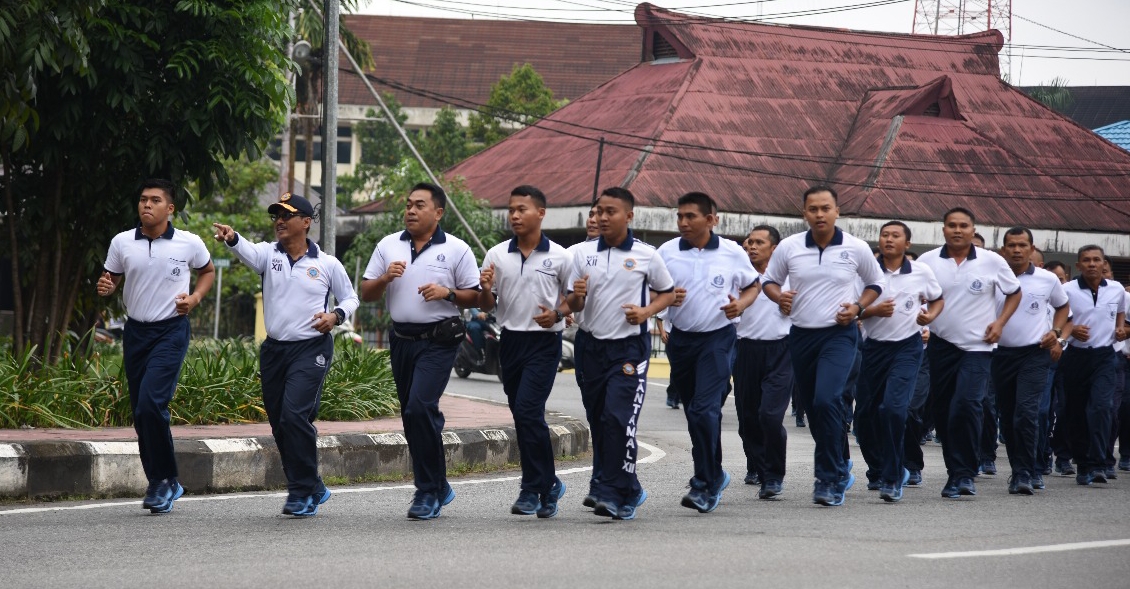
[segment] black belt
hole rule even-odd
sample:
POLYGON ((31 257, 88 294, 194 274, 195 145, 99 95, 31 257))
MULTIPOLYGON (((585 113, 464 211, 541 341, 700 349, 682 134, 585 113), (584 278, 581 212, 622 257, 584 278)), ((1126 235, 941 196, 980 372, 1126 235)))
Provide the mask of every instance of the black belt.
POLYGON ((418 341, 427 340, 432 338, 432 332, 426 332, 421 334, 413 335, 406 335, 394 330, 393 333, 396 337, 407 340, 412 341, 418 341))

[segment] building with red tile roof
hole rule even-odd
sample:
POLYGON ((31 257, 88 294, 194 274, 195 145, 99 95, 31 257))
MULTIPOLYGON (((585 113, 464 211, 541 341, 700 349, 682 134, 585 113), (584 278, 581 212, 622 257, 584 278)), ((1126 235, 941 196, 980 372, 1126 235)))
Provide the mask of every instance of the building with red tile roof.
POLYGON ((642 62, 533 125, 454 167, 449 173, 462 176, 474 194, 504 208, 511 186, 535 184, 549 196, 556 210, 547 219, 547 229, 579 229, 592 197, 600 138, 604 138, 599 185, 629 187, 637 197, 636 225, 645 231, 674 232, 674 199, 696 189, 712 194, 724 213, 720 232, 739 236, 757 222, 775 223, 787 234, 804 229, 799 220, 801 195, 807 186, 826 183, 840 191, 841 224, 864 239, 876 240, 880 223, 893 218, 911 222, 917 245, 941 243, 940 216, 953 206, 974 210, 979 230, 995 245, 1006 228, 1021 224, 1036 230, 1037 245, 1046 251, 1071 252, 1085 243, 1097 242, 1115 256, 1130 256, 1130 155, 1001 80, 997 55, 1004 41, 997 30, 949 38, 704 19, 667 11, 645 3, 634 13, 642 35, 642 62))

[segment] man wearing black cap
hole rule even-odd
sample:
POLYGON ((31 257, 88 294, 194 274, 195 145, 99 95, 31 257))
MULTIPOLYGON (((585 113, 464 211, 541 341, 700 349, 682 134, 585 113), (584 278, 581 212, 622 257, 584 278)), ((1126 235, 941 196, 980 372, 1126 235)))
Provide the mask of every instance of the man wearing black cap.
POLYGON ((276 242, 251 243, 243 239, 229 226, 215 223, 216 239, 225 242, 241 261, 261 275, 263 284, 264 318, 267 334, 259 352, 264 405, 288 482, 288 497, 282 514, 302 517, 317 515, 319 505, 329 499, 330 491, 318 476, 317 431, 312 422, 317 416, 322 386, 332 361, 333 349, 332 327, 342 323, 357 309, 359 302, 345 269, 336 258, 321 251, 307 236, 314 214, 313 208, 307 199, 287 193, 267 209, 275 226, 276 242), (327 296, 331 292, 339 304, 331 310, 327 304, 327 296))
POLYGON ((177 480, 178 473, 170 427, 169 404, 173 396, 190 339, 188 313, 198 305, 213 284, 214 272, 208 250, 200 237, 182 230, 175 230, 169 220, 175 210, 175 185, 168 180, 151 179, 143 182, 138 192, 139 226, 116 235, 111 243, 102 275, 97 284, 97 293, 103 297, 111 295, 125 277, 124 300, 128 316, 123 336, 123 356, 141 461, 149 485, 142 506, 156 514, 171 512, 175 500, 182 496, 183 488, 177 480), (199 273, 195 289, 188 295, 191 269, 199 273))

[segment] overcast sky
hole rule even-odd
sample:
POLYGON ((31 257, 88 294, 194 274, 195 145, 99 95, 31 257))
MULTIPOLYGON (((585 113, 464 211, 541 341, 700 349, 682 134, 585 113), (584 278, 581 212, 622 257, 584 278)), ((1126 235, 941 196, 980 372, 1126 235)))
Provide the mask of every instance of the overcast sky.
MULTIPOLYGON (((1130 27, 1130 0, 1013 0, 1011 80, 1017 85, 1037 85, 1057 77, 1066 79, 1070 85, 1130 85, 1130 43, 1124 34, 1130 27)), ((768 17, 766 22, 798 24, 903 33, 912 33, 916 0, 766 0, 750 2, 735 2, 727 0, 653 0, 653 4, 669 9, 704 15, 738 18, 768 17), (773 16, 808 11, 824 11, 838 8, 848 9, 822 14, 781 17, 773 16)), ((359 0, 363 13, 396 16, 421 16, 447 18, 498 18, 631 24, 636 1, 626 0, 359 0)), ((983 21, 968 26, 966 33, 985 29, 983 21)), ((979 5, 983 8, 989 0, 965 0, 967 6, 979 5)), ((937 0, 944 5, 957 5, 959 0, 937 0)), ((933 4, 935 0, 918 0, 933 4)))

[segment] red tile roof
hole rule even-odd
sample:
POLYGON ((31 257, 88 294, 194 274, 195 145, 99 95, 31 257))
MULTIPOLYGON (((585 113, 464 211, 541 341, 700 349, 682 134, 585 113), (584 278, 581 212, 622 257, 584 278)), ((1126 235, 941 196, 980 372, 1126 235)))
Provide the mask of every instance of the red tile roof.
POLYGON ((548 118, 452 168, 476 195, 504 207, 509 189, 523 182, 541 187, 555 205, 584 205, 591 199, 599 136, 606 138, 600 186, 629 186, 641 205, 670 206, 684 191, 703 190, 715 197, 722 211, 797 216, 803 189, 818 182, 832 185, 840 192, 841 214, 935 222, 951 206, 969 207, 983 223, 1078 230, 1125 231, 1130 225, 1130 155, 1001 81, 997 57, 1003 39, 997 31, 954 37, 917 36, 821 28, 703 20, 640 4, 635 16, 643 32, 645 61, 577 99, 548 118), (684 59, 650 61, 656 34, 668 42, 684 59))
MULTIPOLYGON (((503 75, 510 74, 514 66, 529 62, 540 73, 556 98, 573 99, 638 63, 640 56, 640 30, 637 26, 586 24, 349 15, 345 24, 351 31, 370 44, 376 65, 371 75, 412 87, 481 104, 489 98, 491 86, 503 75)), ((376 105, 367 89, 355 75, 347 74, 348 62, 343 59, 343 72, 339 82, 339 104, 376 105)), ((402 105, 418 107, 441 107, 444 102, 397 90, 393 93, 402 105)), ((374 83, 379 92, 392 90, 374 83)))

